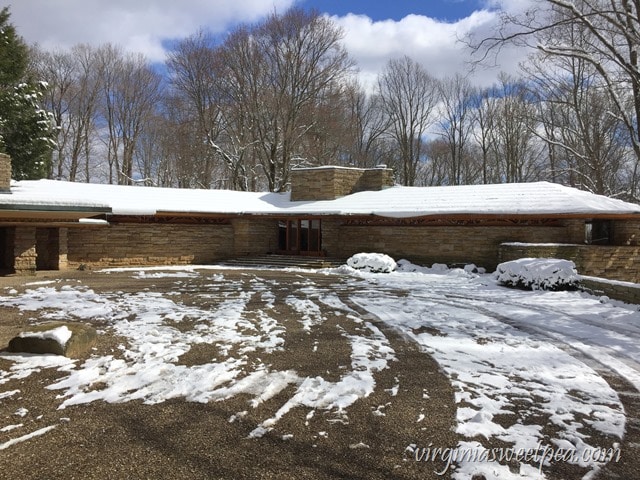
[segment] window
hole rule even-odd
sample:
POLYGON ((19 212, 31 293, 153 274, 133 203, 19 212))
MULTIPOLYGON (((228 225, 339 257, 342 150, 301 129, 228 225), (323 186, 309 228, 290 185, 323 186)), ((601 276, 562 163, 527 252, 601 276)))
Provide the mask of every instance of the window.
POLYGON ((609 220, 590 220, 585 223, 585 243, 593 245, 608 245, 612 244, 613 232, 612 222, 609 220))

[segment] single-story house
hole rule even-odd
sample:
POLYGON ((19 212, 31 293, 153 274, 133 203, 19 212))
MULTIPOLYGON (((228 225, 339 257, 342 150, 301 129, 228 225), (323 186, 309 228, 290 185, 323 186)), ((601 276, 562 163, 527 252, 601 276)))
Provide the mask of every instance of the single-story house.
POLYGON ((425 264, 437 263, 458 264, 474 263, 490 270, 500 261, 526 256, 559 256, 575 260, 581 273, 640 282, 640 206, 549 182, 485 185, 428 187, 393 187, 392 170, 382 167, 369 169, 326 167, 296 169, 292 172, 290 193, 262 193, 216 190, 195 190, 79 183, 49 180, 11 182, 9 157, 0 154, 0 270, 9 273, 26 273, 41 269, 172 264, 206 264, 237 257, 271 254, 330 256, 344 258, 361 251, 375 251, 425 264))

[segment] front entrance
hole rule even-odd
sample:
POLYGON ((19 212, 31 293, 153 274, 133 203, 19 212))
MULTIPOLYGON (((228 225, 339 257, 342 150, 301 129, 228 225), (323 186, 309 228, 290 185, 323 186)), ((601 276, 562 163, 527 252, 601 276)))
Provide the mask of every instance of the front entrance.
POLYGON ((294 255, 309 255, 318 256, 323 255, 321 237, 321 219, 294 219, 292 220, 282 220, 278 222, 278 253, 294 255))
POLYGON ((7 273, 13 273, 14 263, 14 229, 8 227, 6 228, 0 228, 0 273, 4 274, 7 273))
POLYGON ((37 270, 59 270, 59 229, 55 228, 36 228, 36 253, 37 251, 36 266, 37 270))

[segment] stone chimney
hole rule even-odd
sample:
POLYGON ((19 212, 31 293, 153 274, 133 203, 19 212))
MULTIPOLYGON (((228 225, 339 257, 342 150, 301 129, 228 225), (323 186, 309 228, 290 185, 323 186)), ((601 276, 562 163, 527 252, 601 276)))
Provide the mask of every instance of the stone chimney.
POLYGON ((291 201, 332 200, 347 195, 363 191, 378 191, 393 185, 393 171, 383 165, 371 169, 331 166, 291 169, 291 201))
POLYGON ((10 193, 10 187, 12 167, 11 166, 11 160, 10 156, 2 153, 0 153, 0 194, 5 193, 10 193))

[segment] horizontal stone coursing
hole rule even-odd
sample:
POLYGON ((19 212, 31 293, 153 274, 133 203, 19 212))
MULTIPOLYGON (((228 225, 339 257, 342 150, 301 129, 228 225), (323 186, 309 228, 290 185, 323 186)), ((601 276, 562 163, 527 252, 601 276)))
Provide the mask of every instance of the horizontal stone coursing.
POLYGON ((244 256, 259 255, 276 252, 278 246, 277 243, 278 225, 277 220, 273 219, 251 218, 246 217, 233 219, 232 224, 235 237, 233 255, 239 257, 244 256))
POLYGON ((0 153, 0 193, 8 193, 10 190, 10 184, 12 171, 11 160, 10 156, 0 153))
POLYGON ((200 225, 156 224, 152 225, 138 224, 115 224, 104 228, 68 229, 67 250, 67 265, 71 268, 76 268, 81 265, 94 266, 127 266, 150 265, 203 264, 230 257, 233 253, 233 228, 229 225, 200 225))
POLYGON ((640 282, 640 264, 638 260, 640 252, 640 246, 619 246, 585 245, 574 244, 564 245, 551 244, 547 245, 507 245, 500 245, 499 252, 499 258, 501 262, 522 258, 559 258, 574 261, 579 274, 631 282, 640 282))
POLYGON ((393 173, 391 169, 381 168, 368 169, 329 167, 325 168, 293 170, 291 174, 291 201, 330 200, 361 191, 376 191, 393 185, 393 173))
POLYGON ((558 242, 566 241, 566 229, 561 227, 519 226, 478 227, 474 226, 427 226, 423 227, 401 226, 348 226, 327 221, 323 223, 323 245, 329 256, 347 257, 355 253, 366 251, 385 253, 397 259, 404 258, 418 263, 427 264, 437 263, 456 264, 474 263, 490 270, 495 268, 498 262, 498 248, 501 243, 510 241, 545 242, 553 241, 558 242))
POLYGON ((589 293, 595 295, 604 295, 613 299, 619 300, 627 303, 640 304, 640 285, 623 285, 609 282, 595 278, 583 278, 580 282, 583 289, 589 293))

